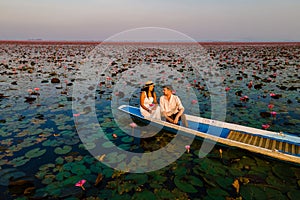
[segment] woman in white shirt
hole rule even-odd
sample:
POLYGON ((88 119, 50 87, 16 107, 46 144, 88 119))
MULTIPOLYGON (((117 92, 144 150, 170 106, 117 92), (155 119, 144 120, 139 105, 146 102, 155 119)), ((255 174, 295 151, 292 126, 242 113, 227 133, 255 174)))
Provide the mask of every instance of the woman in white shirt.
POLYGON ((154 89, 155 86, 153 82, 151 81, 147 81, 141 91, 140 98, 140 111, 142 115, 146 118, 152 118, 159 119, 160 121, 161 117, 160 108, 157 101, 157 97, 155 92, 154 89))

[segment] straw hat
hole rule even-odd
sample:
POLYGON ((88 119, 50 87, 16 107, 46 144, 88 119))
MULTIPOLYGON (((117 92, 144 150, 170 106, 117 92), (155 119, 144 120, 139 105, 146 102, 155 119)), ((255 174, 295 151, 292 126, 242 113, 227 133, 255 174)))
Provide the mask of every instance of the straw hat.
POLYGON ((145 84, 146 87, 151 86, 149 85, 153 85, 155 84, 151 81, 147 81, 145 84))

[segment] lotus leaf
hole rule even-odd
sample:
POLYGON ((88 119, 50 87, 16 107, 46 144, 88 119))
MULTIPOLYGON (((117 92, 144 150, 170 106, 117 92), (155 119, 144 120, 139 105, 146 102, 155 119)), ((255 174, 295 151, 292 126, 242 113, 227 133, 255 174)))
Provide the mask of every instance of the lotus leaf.
POLYGON ((267 199, 267 196, 264 190, 264 186, 258 187, 259 186, 255 186, 248 184, 248 185, 241 187, 240 192, 240 193, 243 198, 243 199, 247 200, 254 199, 267 199))
POLYGON ((65 139, 64 144, 68 145, 72 145, 71 146, 79 143, 80 141, 80 140, 76 138, 77 139, 73 138, 71 139, 66 140, 65 139))
POLYGON ((115 144, 109 141, 106 142, 101 145, 105 148, 110 148, 115 146, 115 144))
POLYGON ((55 164, 49 163, 50 164, 45 164, 39 167, 40 172, 41 171, 45 171, 49 169, 50 168, 54 168, 55 166, 55 164))
POLYGON ((57 197, 59 196, 61 192, 61 188, 60 184, 56 183, 58 182, 54 182, 49 184, 46 186, 46 189, 47 193, 48 193, 52 196, 57 197))
POLYGON ((155 195, 159 198, 157 199, 176 199, 174 194, 172 194, 172 192, 166 189, 158 189, 160 190, 156 190, 154 191, 155 195))
POLYGON ((61 181, 65 179, 66 178, 70 177, 71 174, 69 172, 63 171, 61 172, 60 172, 56 175, 56 179, 57 181, 61 181))
POLYGON ((135 192, 132 198, 133 199, 148 200, 155 200, 156 198, 154 194, 152 192, 148 191, 144 191, 140 192, 135 192))
POLYGON ((47 171, 38 171, 35 176, 36 177, 39 179, 43 179, 47 173, 47 171))
POLYGON ((23 165, 27 163, 30 159, 28 158, 26 158, 23 156, 15 158, 9 162, 11 163, 9 164, 13 164, 14 167, 18 167, 23 165))
POLYGON ((85 149, 88 150, 94 149, 96 146, 96 144, 92 142, 85 142, 84 145, 85 149))
POLYGON ((291 190, 293 191, 289 191, 287 194, 290 199, 300 199, 300 191, 298 190, 291 190))
POLYGON ((103 174, 104 174, 106 178, 111 178, 114 172, 111 168, 107 168, 103 169, 103 174))
POLYGON ((272 168, 273 173, 278 177, 283 180, 286 180, 287 181, 295 179, 295 175, 293 171, 291 170, 287 170, 285 165, 277 164, 278 165, 274 165, 272 168))
POLYGON ((213 198, 211 199, 221 199, 221 196, 223 200, 224 198, 225 197, 230 195, 225 191, 219 188, 210 188, 206 190, 209 196, 213 198))
POLYGON ((188 193, 197 193, 197 189, 191 184, 190 185, 190 180, 189 178, 191 177, 183 176, 175 176, 174 181, 175 185, 181 190, 188 193))
POLYGON ((132 142, 134 138, 132 137, 126 136, 122 138, 122 142, 127 143, 128 143, 132 142))
POLYGON ((93 157, 89 156, 85 156, 83 160, 85 160, 83 161, 89 164, 91 164, 95 162, 97 160, 93 157))
MULTIPOLYGON (((264 189, 268 200, 269 199, 284 200, 287 198, 282 194, 283 193, 277 190, 272 188, 267 187, 265 188, 264 189)), ((299 195, 297 199, 299 199, 300 196, 299 195)))
POLYGON ((108 154, 107 154, 105 158, 106 160, 107 158, 107 162, 112 164, 121 162, 123 160, 126 158, 126 154, 118 154, 117 152, 113 152, 108 154))
POLYGON ((25 154, 25 157, 30 158, 34 158, 39 157, 46 153, 46 149, 44 149, 40 150, 40 148, 36 148, 34 149, 33 149, 29 151, 25 154))
POLYGON ((17 179, 25 176, 27 175, 23 172, 16 170, 18 169, 12 168, 8 168, 4 169, 1 169, 0 174, 0 178, 1 180, 0 185, 3 186, 8 186, 11 179, 17 179))
POLYGON ((59 147, 55 148, 54 152, 57 154, 61 154, 60 155, 69 153, 72 149, 72 147, 70 146, 64 146, 63 148, 59 147))
POLYGON ((44 178, 42 181, 43 184, 48 185, 53 182, 53 178, 44 178))
POLYGON ((125 180, 133 180, 136 186, 137 184, 137 186, 145 184, 148 180, 148 176, 145 174, 128 174, 125 178, 125 180))
POLYGON ((87 170, 85 166, 80 164, 75 164, 77 165, 73 165, 71 169, 71 172, 74 174, 81 175, 85 174, 87 170))
POLYGON ((64 159, 61 157, 57 157, 55 161, 57 162, 55 163, 60 165, 64 163, 64 159))
POLYGON ((233 179, 233 178, 221 176, 219 176, 215 178, 216 181, 218 185, 224 189, 226 189, 230 188, 234 180, 233 179))
POLYGON ((64 143, 62 141, 52 140, 47 140, 43 142, 42 145, 48 147, 48 146, 53 147, 59 146, 60 145, 64 143))
POLYGON ((80 180, 82 180, 82 177, 80 176, 74 175, 76 176, 71 176, 67 178, 63 181, 61 183, 63 186, 68 185, 75 185, 75 183, 76 183, 80 180))

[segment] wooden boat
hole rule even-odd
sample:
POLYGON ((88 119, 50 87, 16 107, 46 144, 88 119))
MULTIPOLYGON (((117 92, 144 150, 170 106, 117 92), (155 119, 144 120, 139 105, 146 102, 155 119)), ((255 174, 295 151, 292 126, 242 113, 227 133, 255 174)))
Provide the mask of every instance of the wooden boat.
POLYGON ((141 114, 139 108, 122 104, 118 109, 129 114, 134 117, 143 121, 153 122, 166 127, 177 130, 180 130, 188 134, 191 134, 206 139, 206 138, 219 143, 244 149, 278 159, 299 164, 300 164, 300 137, 280 132, 279 133, 243 126, 231 123, 229 123, 213 120, 190 115, 186 115, 188 122, 189 128, 173 124, 160 120, 149 118, 144 118, 141 114))

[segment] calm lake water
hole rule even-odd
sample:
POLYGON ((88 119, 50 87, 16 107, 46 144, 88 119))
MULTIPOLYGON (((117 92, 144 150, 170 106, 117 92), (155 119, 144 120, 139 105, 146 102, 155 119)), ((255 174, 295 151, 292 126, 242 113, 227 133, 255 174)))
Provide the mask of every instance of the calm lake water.
MULTIPOLYGON (((92 54, 95 44, 0 44, 0 113, 0 199, 231 199, 300 199, 300 165, 284 162, 240 149, 216 144, 205 158, 199 158, 199 150, 203 142, 200 138, 193 139, 189 153, 185 152, 173 162, 158 170, 142 173, 130 173, 131 169, 124 171, 116 170, 105 165, 101 161, 116 165, 122 161, 126 161, 126 154, 116 154, 113 149, 116 145, 122 150, 141 153, 151 152, 167 146, 175 136, 174 131, 160 130, 153 137, 145 138, 132 137, 129 133, 150 134, 155 129, 141 124, 134 128, 129 127, 132 119, 114 109, 114 105, 126 103, 135 106, 139 106, 139 90, 148 79, 155 81, 158 96, 162 95, 161 89, 164 84, 172 84, 177 93, 181 98, 187 113, 198 114, 202 117, 212 118, 213 109, 225 109, 220 105, 225 105, 226 111, 223 117, 224 121, 262 129, 262 125, 269 124, 268 130, 277 132, 281 131, 300 136, 300 81, 299 77, 300 61, 300 44, 284 44, 204 45, 205 54, 216 63, 212 75, 211 66, 194 66, 181 54, 190 55, 200 48, 188 45, 158 45, 150 47, 146 45, 106 45, 99 54, 107 59, 108 66, 96 61, 93 66, 97 69, 94 74, 99 80, 96 85, 85 92, 74 86, 79 75, 83 76, 90 68, 84 65, 92 54), (83 136, 78 134, 78 129, 82 123, 80 116, 95 111, 98 124, 109 142, 103 142, 97 135, 83 136), (96 158, 89 152, 99 146, 105 151, 96 158), (76 112, 73 105, 76 100, 83 105, 81 111, 76 112), (80 92, 80 100, 74 98, 75 89, 80 92), (74 185, 81 180, 86 180, 82 187, 74 185), (93 98, 94 107, 84 104, 93 98), (216 93, 213 88, 221 87, 222 91, 216 93), (116 120, 116 115, 124 116, 120 121, 116 120), (273 117, 268 114, 272 111, 277 114, 273 117), (191 100, 197 100, 198 104, 194 105, 191 100), (214 101, 219 102, 216 106, 214 101)), ((158 164, 167 161, 162 157, 155 160, 158 164)), ((83 124, 87 129, 96 124, 83 124)))

